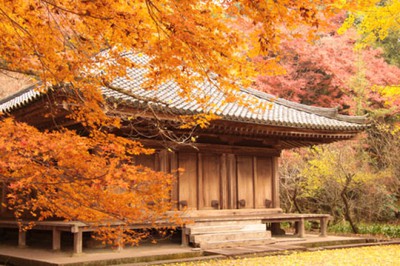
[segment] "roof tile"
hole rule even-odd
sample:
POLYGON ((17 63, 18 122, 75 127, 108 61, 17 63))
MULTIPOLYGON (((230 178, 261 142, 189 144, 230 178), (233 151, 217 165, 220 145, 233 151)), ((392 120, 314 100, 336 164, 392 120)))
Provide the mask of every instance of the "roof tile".
MULTIPOLYGON (((268 106, 264 109, 250 108, 235 102, 225 102, 225 95, 216 87, 208 81, 198 85, 198 88, 193 90, 192 94, 199 90, 205 96, 210 96, 210 104, 202 106, 194 100, 189 100, 179 94, 183 90, 178 87, 177 83, 172 80, 161 85, 155 90, 145 90, 141 86, 145 80, 146 69, 141 68, 127 69, 128 77, 121 77, 117 78, 113 81, 112 85, 121 89, 128 93, 119 92, 109 88, 103 87, 102 90, 104 96, 110 100, 124 101, 136 107, 143 104, 143 99, 148 102, 152 102, 158 109, 172 111, 179 114, 189 114, 200 113, 206 110, 217 114, 223 120, 252 123, 267 125, 279 125, 285 127, 290 127, 310 129, 322 129, 338 131, 357 131, 361 130, 366 126, 364 117, 359 117, 339 115, 336 108, 325 108, 309 106, 292 102, 282 99, 278 99, 272 95, 251 89, 242 89, 235 93, 239 98, 251 101, 256 100, 260 106, 268 106), (268 107, 272 104, 272 108, 268 107)), ((15 95, 0 101, 0 112, 10 112, 21 107, 38 98, 40 93, 31 87, 15 95)), ((136 64, 145 65, 149 62, 150 57, 144 55, 129 53, 124 54, 136 64)))

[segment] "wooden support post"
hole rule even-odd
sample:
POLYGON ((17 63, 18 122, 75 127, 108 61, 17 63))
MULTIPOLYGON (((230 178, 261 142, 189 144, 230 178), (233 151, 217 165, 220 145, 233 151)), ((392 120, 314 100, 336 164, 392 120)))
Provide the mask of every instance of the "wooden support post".
MULTIPOLYGON (((171 190, 171 199, 173 203, 173 208, 179 209, 180 207, 178 203, 179 199, 179 180, 178 167, 179 169, 178 162, 178 158, 176 153, 171 151, 169 155, 165 155, 170 157, 170 161, 166 163, 171 165, 166 166, 167 170, 169 166, 169 172, 173 174, 175 179, 174 185, 173 186, 171 190)), ((164 152, 168 153, 168 150, 164 152)))
POLYGON ((280 208, 280 201, 279 182, 278 161, 278 157, 273 157, 272 160, 272 207, 275 208, 280 208))
POLYGON ((203 188, 203 154, 199 153, 197 155, 197 205, 196 207, 199 211, 199 209, 204 208, 205 202, 204 203, 203 188))
POLYGON ((26 246, 26 231, 22 230, 19 230, 18 239, 18 247, 21 248, 25 248, 26 246))
POLYGON ((122 229, 119 233, 119 235, 117 241, 118 241, 117 244, 117 251, 120 252, 123 250, 124 246, 123 240, 123 236, 122 233, 123 235, 122 229))
POLYGON ((55 251, 59 251, 61 248, 61 231, 57 230, 58 229, 54 227, 52 230, 52 250, 55 251))
POLYGON ((299 218, 301 219, 296 222, 297 233, 300 238, 304 238, 305 236, 305 231, 304 218, 299 218))
POLYGON ((286 234, 284 230, 281 228, 280 223, 281 222, 273 222, 272 224, 271 222, 271 227, 270 227, 272 235, 275 236, 282 236, 286 234))
POLYGON ((235 155, 233 154, 227 154, 227 167, 228 187, 228 209, 237 209, 237 201, 238 203, 237 194, 237 173, 236 164, 237 164, 235 155))
POLYGON ((73 250, 74 248, 74 254, 81 254, 82 252, 83 238, 83 234, 81 230, 77 230, 79 231, 75 233, 73 233, 74 239, 73 250))
POLYGON ((323 237, 327 237, 327 230, 328 218, 326 217, 322 217, 324 218, 320 218, 320 236, 323 237))
POLYGON ((185 247, 189 246, 189 241, 190 243, 189 237, 190 237, 188 233, 187 235, 187 229, 183 227, 181 230, 181 246, 185 246, 185 247))

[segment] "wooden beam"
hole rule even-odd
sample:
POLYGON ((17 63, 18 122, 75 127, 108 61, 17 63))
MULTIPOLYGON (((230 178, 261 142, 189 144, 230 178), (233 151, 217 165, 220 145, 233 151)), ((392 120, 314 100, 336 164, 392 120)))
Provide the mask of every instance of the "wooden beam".
POLYGON ((21 248, 25 248, 26 246, 26 231, 20 229, 18 235, 18 247, 21 248))
POLYGON ((279 174, 278 157, 273 157, 272 160, 272 207, 275 208, 280 208, 280 200, 279 195, 280 197, 279 186, 279 181, 280 183, 279 177, 280 179, 279 174))
POLYGON ((74 238, 73 246, 73 253, 76 254, 81 254, 83 249, 82 250, 83 242, 83 234, 81 230, 77 230, 79 231, 75 233, 73 233, 73 240, 74 238))
POLYGON ((257 204, 256 200, 257 196, 256 198, 257 189, 256 189, 258 185, 257 183, 258 179, 257 166, 257 157, 255 156, 252 157, 253 169, 253 177, 252 175, 253 181, 252 179, 253 187, 253 207, 256 208, 257 208, 257 204))
POLYGON ((170 152, 166 151, 167 153, 167 155, 170 159, 169 165, 170 171, 173 175, 175 177, 175 181, 171 191, 171 200, 174 202, 173 207, 175 207, 176 209, 180 209, 179 202, 181 199, 179 197, 179 178, 178 167, 179 169, 178 161, 178 157, 176 153, 177 152, 170 152))
POLYGON ((236 160, 236 156, 233 154, 227 154, 227 166, 228 186, 228 200, 229 198, 228 204, 228 208, 231 209, 237 209, 237 200, 238 202, 237 195, 237 181, 236 160))
POLYGON ((57 251, 61 250, 61 231, 54 227, 52 230, 52 249, 53 251, 57 251))
POLYGON ((223 153, 220 157, 220 177, 221 181, 220 186, 220 209, 227 209, 229 205, 228 201, 229 193, 229 180, 227 166, 227 155, 223 153))
POLYGON ((300 218, 296 223, 296 228, 297 233, 300 238, 304 238, 305 236, 305 231, 304 218, 300 218))
POLYGON ((202 156, 204 156, 200 153, 198 153, 197 156, 197 209, 200 209, 204 207, 203 182, 203 160, 202 156))

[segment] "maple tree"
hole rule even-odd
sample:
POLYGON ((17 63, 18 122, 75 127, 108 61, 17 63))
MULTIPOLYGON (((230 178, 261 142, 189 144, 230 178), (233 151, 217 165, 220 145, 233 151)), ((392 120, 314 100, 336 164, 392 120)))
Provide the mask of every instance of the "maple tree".
MULTIPOLYGON (((390 39, 400 31, 400 3, 397 1, 387 0, 389 1, 377 1, 366 4, 362 4, 356 9, 350 12, 346 20, 338 32, 343 32, 351 28, 356 28, 361 37, 358 41, 356 47, 360 49, 366 47, 376 44, 378 42, 386 42, 390 44, 390 39)), ((399 116, 399 112, 398 108, 400 99, 400 82, 397 76, 397 79, 395 83, 381 85, 378 83, 374 91, 383 97, 385 103, 384 108, 392 109, 392 114, 398 117, 399 116)), ((388 46, 386 46, 386 53, 388 49, 388 46)), ((394 62, 396 62, 396 57, 394 57, 394 62)))
POLYGON ((287 99, 307 104, 329 107, 339 106, 342 111, 354 114, 361 111, 385 106, 385 97, 377 94, 376 87, 397 84, 400 73, 400 69, 385 62, 381 50, 370 47, 360 50, 353 49, 360 36, 353 30, 349 30, 343 34, 335 33, 344 17, 339 15, 334 21, 330 34, 323 35, 313 44, 304 39, 282 43, 282 48, 285 52, 281 58, 281 64, 286 72, 274 76, 262 75, 258 77, 257 85, 259 89, 287 99))
MULTIPOLYGON (((171 217, 167 217, 167 211, 172 210, 172 203, 169 199, 173 181, 172 177, 164 173, 154 171, 146 167, 134 165, 134 156, 140 154, 148 154, 153 151, 144 148, 138 143, 120 137, 103 135, 105 141, 82 137, 71 131, 65 130, 58 132, 45 132, 41 133, 36 129, 23 123, 19 123, 7 118, 0 123, 0 138, 5 141, 0 142, 0 175, 2 183, 9 184, 3 193, 7 193, 7 203, 3 207, 11 208, 16 219, 45 220, 49 218, 61 218, 69 220, 78 220, 105 226, 115 223, 121 225, 133 223, 148 223, 157 228, 161 225, 155 223, 164 219, 164 223, 172 221, 171 217)), ((147 234, 135 234, 126 229, 126 235, 132 237, 125 237, 125 243, 136 244, 139 239, 147 234)), ((98 231, 108 236, 108 241, 117 241, 116 236, 105 230, 98 231)))
MULTIPOLYGON (((337 33, 345 18, 342 14, 333 18, 331 31, 327 34, 320 35, 318 39, 311 42, 303 38, 293 41, 283 41, 280 64, 284 70, 274 76, 264 75, 259 76, 257 83, 258 88, 281 97, 303 103, 329 107, 339 106, 340 111, 355 114, 369 114, 371 127, 367 130, 366 139, 359 144, 352 144, 348 146, 334 145, 320 149, 303 149, 284 153, 280 166, 281 185, 281 203, 285 211, 310 212, 328 212, 335 217, 335 221, 346 220, 351 221, 353 230, 357 232, 357 221, 379 222, 398 218, 399 196, 398 186, 399 182, 399 163, 395 155, 399 147, 399 78, 400 70, 398 66, 390 64, 384 60, 395 62, 396 57, 390 55, 373 43, 366 45, 363 33, 356 22, 354 27, 337 33)), ((363 7, 370 12, 381 7, 371 2, 363 7)), ((397 35, 384 37, 383 44, 389 37, 393 39, 397 35)), ((397 30, 395 22, 391 32, 397 30)), ((364 18, 359 13, 359 21, 364 18)))
MULTIPOLYGON (((116 219, 123 224, 144 220, 155 221, 170 206, 166 197, 173 179, 169 175, 153 172, 148 169, 128 165, 131 156, 152 152, 133 141, 120 138, 103 130, 120 127, 120 120, 116 117, 108 117, 104 112, 106 104, 101 94, 100 87, 107 86, 118 76, 125 76, 128 67, 145 68, 148 72, 144 89, 154 89, 165 81, 173 79, 182 89, 182 95, 202 101, 195 93, 198 83, 207 79, 228 95, 240 85, 249 86, 258 72, 272 72, 278 59, 254 61, 248 59, 260 55, 268 56, 279 52, 281 40, 305 36, 310 39, 318 28, 324 28, 324 19, 354 3, 342 5, 342 1, 328 0, 311 2, 307 0, 261 1, 239 0, 234 1, 166 0, 161 1, 143 0, 124 1, 92 0, 71 1, 67 0, 0 0, 0 70, 25 74, 40 82, 38 90, 65 88, 76 92, 81 97, 66 99, 73 112, 70 117, 83 125, 87 130, 87 136, 80 137, 66 129, 53 132, 41 132, 8 119, 0 120, 2 161, 0 180, 8 185, 9 191, 6 206, 14 211, 17 218, 28 212, 39 220, 54 216, 69 220, 82 220, 88 222, 116 219), (128 60, 122 54, 127 51, 133 51, 151 56, 149 63, 143 66, 128 60), (257 26, 250 34, 231 26, 238 17, 257 26), (312 26, 306 31, 296 31, 304 25, 312 26), (281 29, 282 25, 291 30, 292 35, 281 29)), ((126 242, 135 242, 133 237, 126 242)))

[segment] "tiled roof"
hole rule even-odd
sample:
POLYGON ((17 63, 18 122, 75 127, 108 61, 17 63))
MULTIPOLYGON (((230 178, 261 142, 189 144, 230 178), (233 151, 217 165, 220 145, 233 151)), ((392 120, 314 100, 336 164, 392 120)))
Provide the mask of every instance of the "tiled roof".
MULTIPOLYGON (((193 94, 210 96, 210 102, 204 107, 197 102, 180 96, 181 88, 173 81, 166 82, 154 90, 145 90, 141 86, 144 81, 145 68, 133 68, 126 71, 129 77, 120 77, 114 80, 110 88, 103 87, 102 91, 107 100, 122 102, 135 108, 141 108, 150 105, 155 109, 180 115, 201 113, 208 110, 219 116, 221 120, 255 124, 285 127, 335 131, 359 131, 366 127, 365 117, 360 117, 339 115, 336 108, 324 108, 308 106, 277 98, 269 94, 252 89, 242 89, 235 93, 242 99, 247 99, 251 102, 256 101, 258 106, 263 106, 267 108, 254 108, 234 102, 224 102, 225 96, 216 86, 207 81, 198 85, 199 89, 193 90, 193 94)), ((31 87, 14 96, 0 101, 0 112, 10 112, 14 109, 19 108, 38 97, 39 93, 31 87)), ((145 65, 150 58, 145 55, 127 53, 126 56, 136 63, 145 65)))
POLYGON ((39 91, 35 90, 35 86, 31 86, 22 90, 17 93, 0 100, 0 113, 2 113, 11 112, 12 110, 20 108, 33 101, 38 98, 41 94, 39 91))

